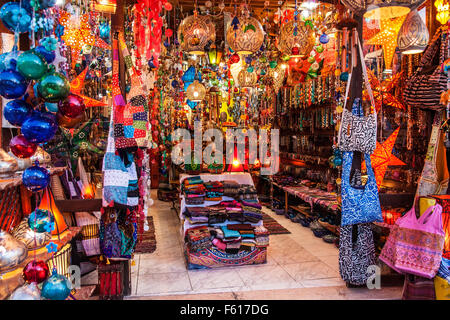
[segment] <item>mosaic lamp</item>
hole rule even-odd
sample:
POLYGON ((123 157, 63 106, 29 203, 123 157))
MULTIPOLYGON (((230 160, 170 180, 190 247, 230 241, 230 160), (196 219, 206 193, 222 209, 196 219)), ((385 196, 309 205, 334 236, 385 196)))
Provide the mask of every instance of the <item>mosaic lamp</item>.
POLYGON ((290 56, 292 58, 299 57, 303 58, 309 56, 314 46, 315 42, 315 38, 314 31, 308 26, 299 21, 295 27, 296 20, 293 20, 281 26, 279 40, 277 45, 282 54, 290 56))
POLYGON ((342 0, 342 3, 348 8, 358 15, 362 15, 366 18, 371 19, 385 19, 399 17, 408 14, 411 10, 415 9, 421 5, 425 0, 394 0, 390 1, 380 0, 342 0))
POLYGON ((210 65, 215 66, 219 64, 221 60, 222 56, 222 53, 219 49, 218 51, 215 45, 212 45, 210 51, 208 51, 208 56, 207 54, 208 60, 210 65))
POLYGON ((247 17, 243 16, 239 17, 235 16, 229 26, 228 26, 226 34, 226 40, 231 49, 235 52, 239 54, 246 54, 244 55, 252 54, 259 50, 263 44, 264 36, 264 31, 260 22, 256 19, 252 17, 247 17))
POLYGON ((189 16, 184 19, 181 23, 178 29, 178 38, 180 42, 181 50, 191 54, 201 55, 205 54, 205 46, 212 44, 215 40, 216 35, 215 32, 215 27, 211 20, 210 16, 198 16, 196 12, 194 12, 194 15, 189 16))
POLYGON ((429 33, 427 27, 418 13, 417 10, 412 10, 407 16, 404 22, 399 31, 397 40, 397 44, 400 51, 404 54, 415 54, 423 52, 428 44, 429 40, 429 33))

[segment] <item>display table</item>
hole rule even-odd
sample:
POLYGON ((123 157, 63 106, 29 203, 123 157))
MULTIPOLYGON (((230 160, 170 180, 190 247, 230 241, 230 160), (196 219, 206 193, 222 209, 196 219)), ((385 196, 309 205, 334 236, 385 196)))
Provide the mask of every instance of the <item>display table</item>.
MULTIPOLYGON (((267 263, 267 247, 256 247, 251 251, 242 250, 235 254, 230 254, 218 249, 214 246, 195 252, 190 251, 186 242, 185 245, 185 256, 188 269, 205 269, 221 267, 246 265, 267 263)), ((206 223, 200 224, 191 224, 184 215, 185 207, 205 207, 219 204, 222 201, 235 200, 231 197, 223 196, 221 201, 206 201, 202 204, 196 205, 187 205, 185 202, 184 194, 180 192, 180 218, 182 225, 183 238, 189 229, 201 226, 207 226, 218 227, 228 225, 242 223, 240 222, 227 220, 223 223, 211 224, 206 223)), ((222 174, 200 174, 195 176, 199 176, 205 182, 214 181, 233 180, 241 184, 254 185, 250 173, 224 173, 222 174)), ((180 175, 180 185, 183 185, 184 179, 194 176, 184 174, 180 175)), ((264 225, 262 220, 257 223, 254 223, 244 222, 255 227, 264 225)))

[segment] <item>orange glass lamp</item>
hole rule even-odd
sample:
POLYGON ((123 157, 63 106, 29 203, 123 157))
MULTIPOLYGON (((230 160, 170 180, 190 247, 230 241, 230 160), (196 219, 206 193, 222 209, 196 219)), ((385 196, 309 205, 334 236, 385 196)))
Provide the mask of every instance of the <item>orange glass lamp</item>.
POLYGON ((94 189, 93 188, 91 184, 86 184, 82 191, 83 197, 85 199, 94 199, 95 195, 94 189))
POLYGON ((447 24, 448 21, 450 17, 450 3, 446 0, 436 0, 434 3, 435 8, 436 6, 437 11, 436 18, 442 25, 447 24))
POLYGON ((99 0, 91 3, 94 11, 100 12, 107 13, 115 14, 117 5, 116 2, 116 0, 99 0))
POLYGON ((245 160, 243 165, 239 160, 238 154, 237 152, 237 148, 235 145, 234 150, 233 160, 232 163, 228 165, 228 167, 227 171, 230 172, 243 172, 246 170, 248 170, 248 166, 245 160))
POLYGON ((42 210, 46 210, 50 211, 53 215, 55 220, 55 227, 53 231, 52 230, 52 235, 58 235, 62 233, 68 229, 68 227, 65 221, 63 216, 57 207, 55 203, 53 195, 49 190, 50 189, 46 188, 38 208, 42 210))

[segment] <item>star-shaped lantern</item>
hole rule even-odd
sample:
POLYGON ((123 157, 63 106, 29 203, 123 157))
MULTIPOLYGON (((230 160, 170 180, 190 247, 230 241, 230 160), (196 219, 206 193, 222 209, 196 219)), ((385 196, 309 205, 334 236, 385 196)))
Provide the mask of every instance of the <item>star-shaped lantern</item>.
POLYGON ((82 49, 85 45, 89 45, 94 46, 96 42, 96 39, 91 30, 91 27, 89 23, 89 14, 84 14, 80 16, 73 16, 69 13, 65 11, 62 11, 59 21, 64 27, 64 33, 61 37, 62 40, 64 40, 65 44, 71 48, 72 64, 72 68, 74 68, 79 56, 82 49))
POLYGON ((391 19, 380 19, 380 32, 368 40, 367 44, 374 45, 381 45, 383 49, 385 64, 386 69, 391 69, 393 57, 397 46, 397 36, 400 29, 407 15, 391 19))
MULTIPOLYGON (((395 74, 392 78, 385 80, 381 82, 378 79, 370 69, 368 69, 368 74, 369 80, 372 90, 374 96, 375 104, 375 108, 377 112, 381 109, 382 105, 386 105, 400 109, 405 110, 405 108, 401 101, 397 98, 396 98, 392 92, 397 85, 401 77, 402 72, 395 74)), ((369 101, 369 96, 366 90, 365 93, 365 99, 369 101)))
POLYGON ((385 175, 388 166, 397 165, 404 165, 406 164, 391 153, 398 135, 400 127, 398 128, 381 144, 377 142, 376 148, 371 156, 371 162, 375 175, 376 180, 378 187, 380 187, 385 175))
POLYGON ((71 89, 71 93, 76 94, 81 97, 84 101, 86 107, 106 106, 106 104, 102 102, 81 94, 81 90, 82 90, 84 86, 84 82, 86 74, 87 74, 88 68, 86 67, 70 84, 71 89))

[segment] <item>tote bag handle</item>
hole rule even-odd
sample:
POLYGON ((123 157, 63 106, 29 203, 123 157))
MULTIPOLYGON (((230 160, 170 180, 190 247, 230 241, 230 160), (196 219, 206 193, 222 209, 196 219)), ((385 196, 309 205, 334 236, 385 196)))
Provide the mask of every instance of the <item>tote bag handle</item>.
MULTIPOLYGON (((359 56, 361 61, 361 66, 364 80, 365 84, 370 100, 374 115, 376 120, 377 116, 375 106, 375 102, 372 89, 369 81, 366 64, 365 65, 363 50, 359 38, 358 32, 356 31, 357 35, 357 39, 359 52, 359 56)), ((348 97, 353 72, 349 73, 349 78, 347 82, 346 91, 345 95, 344 102, 342 117, 344 117, 344 113, 348 112, 346 108, 348 97)), ((343 127, 342 129, 342 123, 339 129, 338 140, 338 147, 340 144, 341 138, 343 127)), ((377 133, 377 120, 375 122, 375 130, 377 133)))

